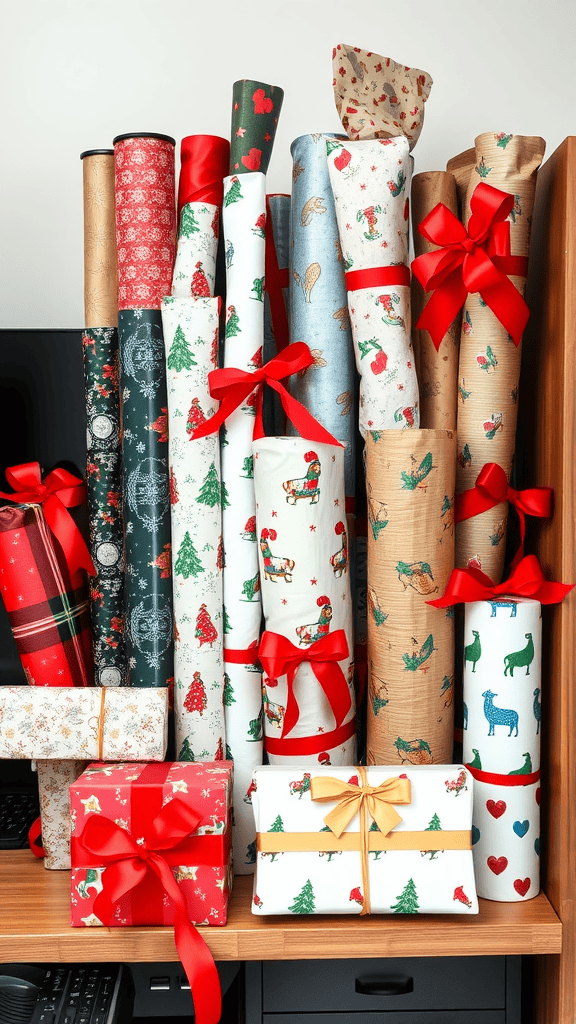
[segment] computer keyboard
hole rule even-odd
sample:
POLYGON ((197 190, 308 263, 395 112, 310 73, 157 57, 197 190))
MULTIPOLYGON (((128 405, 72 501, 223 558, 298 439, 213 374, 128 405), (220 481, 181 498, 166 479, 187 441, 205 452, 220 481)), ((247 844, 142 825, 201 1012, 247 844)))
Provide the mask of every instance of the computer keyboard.
POLYGON ((121 964, 52 965, 39 967, 31 965, 14 965, 2 964, 0 968, 0 1024, 6 1021, 28 1024, 125 1024, 132 1019, 134 1000, 133 984, 129 969, 121 964))
POLYGON ((39 802, 37 793, 31 792, 4 792, 0 793, 0 849, 18 849, 26 847, 29 828, 39 814, 39 802))

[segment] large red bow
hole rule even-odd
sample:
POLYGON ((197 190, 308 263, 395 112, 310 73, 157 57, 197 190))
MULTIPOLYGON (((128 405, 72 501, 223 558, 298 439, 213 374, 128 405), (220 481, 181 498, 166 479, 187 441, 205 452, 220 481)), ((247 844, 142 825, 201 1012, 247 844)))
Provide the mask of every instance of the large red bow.
POLYGON ((6 479, 13 488, 15 493, 11 494, 0 492, 0 497, 18 503, 42 504, 45 518, 50 529, 61 545, 71 575, 83 568, 92 576, 96 575, 96 570, 85 542, 76 524, 66 509, 81 505, 85 498, 85 483, 81 478, 76 477, 63 468, 57 468, 48 474, 42 483, 40 466, 38 461, 11 467, 6 469, 6 479))
POLYGON ((299 709, 294 693, 294 682, 298 669, 302 663, 309 662, 315 675, 327 698, 335 718, 337 729, 342 724, 351 706, 351 698, 347 681, 338 662, 348 657, 349 651, 345 630, 340 629, 319 639, 306 649, 297 648, 285 636, 266 630, 261 637, 259 652, 260 661, 266 674, 274 680, 286 673, 288 690, 287 702, 283 721, 282 738, 289 734, 298 721, 299 709))
POLYGON ((453 570, 442 597, 426 603, 439 608, 443 608, 460 603, 499 600, 507 596, 525 598, 536 600, 543 604, 559 603, 572 590, 574 585, 569 585, 545 579, 536 555, 528 555, 521 560, 508 580, 495 585, 488 576, 476 568, 458 569, 453 570))
POLYGON ((510 486, 505 472, 502 467, 494 463, 484 464, 478 476, 474 487, 456 496, 455 511, 455 519, 457 523, 486 512, 500 503, 507 501, 515 507, 519 517, 521 541, 518 551, 512 563, 513 570, 523 557, 526 525, 524 516, 548 517, 552 514, 553 488, 547 487, 531 488, 519 491, 510 486))
POLYGON ((279 394, 287 416, 296 427, 302 436, 310 440, 343 447, 308 411, 305 407, 288 393, 280 380, 309 367, 315 361, 308 347, 304 342, 294 342, 262 367, 251 373, 235 368, 225 368, 211 371, 208 376, 211 397, 222 401, 219 410, 191 434, 192 441, 216 431, 253 391, 258 388, 256 399, 256 413, 253 438, 258 439, 265 436, 262 417, 263 386, 265 382, 279 394))
POLYGON ((85 849, 94 856, 96 863, 107 867, 103 877, 103 888, 94 901, 94 913, 106 926, 113 923, 115 906, 120 899, 142 881, 149 869, 157 875, 174 908, 174 931, 176 947, 190 985, 197 1024, 217 1024, 221 1014, 221 992, 218 972, 211 953, 200 934, 189 921, 184 897, 162 852, 172 851, 198 827, 203 817, 176 797, 164 805, 151 823, 145 835, 135 839, 131 833, 103 815, 94 814, 89 817, 79 838, 85 849))
POLYGON ((469 293, 479 293, 518 346, 530 312, 524 300, 507 275, 527 276, 527 258, 510 256, 510 224, 506 220, 514 205, 514 196, 481 182, 475 189, 470 200, 471 215, 467 229, 444 204, 439 203, 419 225, 419 231, 428 240, 441 248, 421 255, 412 262, 413 272, 425 291, 434 291, 415 326, 428 331, 437 350, 442 340, 469 293))

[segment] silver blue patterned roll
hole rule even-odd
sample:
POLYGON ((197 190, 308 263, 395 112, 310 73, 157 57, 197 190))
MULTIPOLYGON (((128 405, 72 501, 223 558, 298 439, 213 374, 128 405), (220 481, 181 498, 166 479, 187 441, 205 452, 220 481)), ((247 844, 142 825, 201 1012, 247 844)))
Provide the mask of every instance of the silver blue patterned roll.
POLYGON ((336 438, 345 444, 345 491, 347 500, 355 495, 355 445, 357 417, 357 378, 347 302, 344 268, 327 165, 325 134, 299 136, 292 144, 293 168, 293 186, 290 231, 290 341, 304 341, 312 351, 314 364, 290 380, 290 391, 336 438))

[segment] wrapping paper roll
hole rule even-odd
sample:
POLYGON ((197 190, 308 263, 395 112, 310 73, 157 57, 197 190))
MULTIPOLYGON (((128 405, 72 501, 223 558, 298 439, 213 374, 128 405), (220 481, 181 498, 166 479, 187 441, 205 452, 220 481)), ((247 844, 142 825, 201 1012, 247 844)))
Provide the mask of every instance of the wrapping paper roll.
POLYGON ((45 853, 43 861, 44 868, 51 870, 69 870, 71 865, 70 856, 70 808, 69 787, 82 773, 89 762, 74 760, 37 760, 36 765, 40 800, 42 843, 45 853))
POLYGON ((327 140, 329 174, 333 192, 346 278, 348 301, 357 368, 361 376, 359 422, 363 437, 370 430, 397 429, 419 425, 418 389, 410 333, 410 277, 408 269, 408 221, 411 162, 406 137, 393 139, 366 140, 346 146, 337 141, 327 140))
MULTIPOLYGON (((420 424, 423 428, 456 430, 457 409, 458 348, 459 344, 461 314, 454 319, 437 352, 428 331, 415 329, 415 325, 426 303, 425 293, 414 274, 411 283, 413 338, 420 397, 420 424)), ((454 176, 446 172, 426 172, 413 177, 411 199, 412 207, 414 252, 416 256, 432 251, 435 247, 420 234, 417 227, 438 203, 442 203, 458 217, 458 204, 456 182, 454 176)))
POLYGON ((165 354, 159 303, 170 290, 175 250, 174 140, 164 136, 121 136, 115 139, 116 184, 116 220, 119 276, 119 336, 123 457, 123 495, 126 553, 125 617, 129 683, 135 686, 166 686, 173 675, 173 646, 170 513, 167 441, 167 404, 165 354))
POLYGON ((181 166, 178 203, 179 207, 179 226, 177 247, 172 286, 172 295, 179 297, 209 297, 214 295, 220 216, 223 189, 222 180, 227 172, 229 157, 229 143, 220 137, 199 135, 183 138, 181 146, 181 166))
POLYGON ((357 415, 356 371, 347 299, 343 257, 338 234, 335 209, 326 156, 326 135, 317 134, 300 137, 292 143, 293 171, 293 204, 291 221, 290 276, 290 341, 303 340, 310 348, 315 360, 313 365, 291 379, 290 391, 336 438, 346 445, 344 458, 346 498, 353 498, 355 493, 355 446, 357 415))
POLYGON ((285 92, 279 87, 252 80, 239 80, 233 84, 233 94, 231 128, 230 172, 240 174, 258 171, 266 174, 271 156, 278 120, 285 92))
POLYGON ((454 610, 433 609, 425 602, 443 593, 454 564, 454 532, 453 519, 456 437, 452 431, 421 430, 399 435, 391 431, 367 434, 366 461, 368 512, 368 668, 369 674, 367 764, 417 764, 448 763, 452 760, 454 672, 454 610))
MULTIPOLYGON (((277 355, 290 341, 288 316, 289 280, 290 220, 291 196, 283 194, 273 194, 266 197, 266 245, 265 268, 264 326, 263 362, 266 363, 277 355)), ((263 416, 265 433, 272 435, 283 435, 285 431, 285 414, 278 396, 267 387, 264 396, 263 416)))
MULTIPOLYGON (((261 620, 261 599, 256 538, 252 443, 254 405, 251 395, 242 407, 230 416, 222 433, 222 516, 225 559, 224 582, 224 618, 225 648, 240 653, 234 661, 225 655, 226 669, 224 693, 228 755, 234 759, 235 869, 239 873, 254 870, 254 826, 250 808, 244 801, 252 776, 253 767, 262 761, 262 717, 261 672, 249 651, 259 640, 261 620)), ((224 187, 223 227, 227 257, 227 300, 224 365, 251 372, 262 364, 265 256, 265 176, 259 173, 227 177, 224 187)))
MULTIPOLYGON (((463 313, 458 379, 460 398, 457 421, 458 449, 457 493, 473 487, 480 469, 488 462, 499 463, 509 479, 514 455, 521 351, 510 339, 507 331, 476 292, 467 296, 463 313)), ((481 181, 515 196, 515 204, 510 216, 510 242, 512 256, 528 256, 536 174, 543 156, 545 144, 541 138, 508 135, 500 133, 484 133, 476 139, 476 163, 468 184, 464 222, 468 223, 470 196, 481 181)), ((502 579, 508 509, 506 504, 501 504, 487 512, 458 524, 456 532, 456 565, 464 568, 471 560, 497 583, 502 579)), ((511 281, 523 296, 526 278, 510 277, 511 281)))
POLYGON ((344 492, 343 449, 299 438, 277 437, 253 441, 254 468, 263 606, 267 631, 281 635, 300 651, 312 650, 315 642, 340 630, 345 632, 347 654, 338 663, 330 682, 330 694, 342 701, 338 718, 310 662, 299 665, 294 681, 294 697, 290 696, 286 673, 276 676, 267 675, 263 688, 265 747, 271 764, 354 764, 356 752, 355 725, 353 621, 344 492), (293 698, 300 710, 294 715, 289 705, 293 698))
POLYGON ((470 177, 475 165, 475 149, 470 149, 452 158, 447 162, 446 171, 452 174, 456 182, 457 196, 459 215, 459 220, 465 220, 465 216, 466 198, 470 177))
POLYGON ((94 150, 81 153, 83 172, 84 232, 84 289, 85 325, 90 328, 117 327, 118 302, 116 257, 114 175, 114 150, 94 150))
POLYGON ((488 899, 511 901, 531 898, 539 892, 539 795, 541 692, 541 604, 536 600, 505 598, 495 601, 474 602, 465 605, 464 708, 463 756, 475 775, 474 818, 476 844, 474 853, 479 893, 488 899))
POLYGON ((178 760, 213 760, 224 755, 223 669, 222 536, 220 453, 218 435, 212 434, 197 440, 190 440, 190 433, 217 410, 218 404, 209 395, 208 374, 217 364, 220 300, 216 298, 186 298, 164 297, 162 315, 167 354, 171 523, 173 559, 172 570, 175 630, 174 668, 175 674, 174 701, 178 760))

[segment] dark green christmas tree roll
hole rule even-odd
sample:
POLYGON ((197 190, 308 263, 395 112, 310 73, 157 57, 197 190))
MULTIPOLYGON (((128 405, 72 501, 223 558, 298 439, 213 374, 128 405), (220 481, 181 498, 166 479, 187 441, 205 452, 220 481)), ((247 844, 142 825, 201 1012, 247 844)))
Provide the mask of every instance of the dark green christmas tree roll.
POLYGON ((259 171, 266 174, 268 168, 284 94, 280 87, 252 80, 239 80, 233 84, 233 96, 231 134, 230 174, 259 171))

